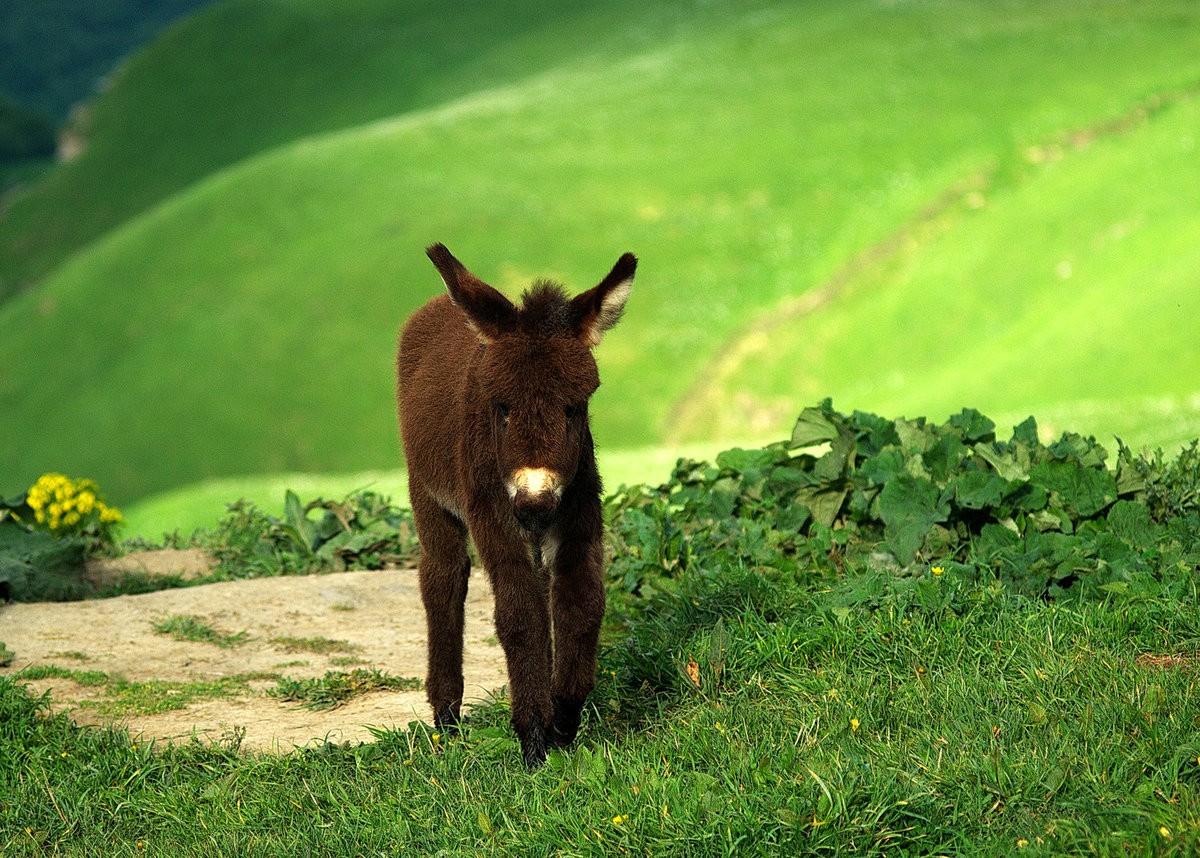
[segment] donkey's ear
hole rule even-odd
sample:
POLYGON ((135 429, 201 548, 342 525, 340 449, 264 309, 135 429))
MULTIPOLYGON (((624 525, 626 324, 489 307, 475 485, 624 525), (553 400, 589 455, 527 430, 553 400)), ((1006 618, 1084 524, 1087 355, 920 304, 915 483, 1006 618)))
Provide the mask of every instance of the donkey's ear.
POLYGON ((489 343, 513 327, 516 321, 517 309, 504 295, 469 272, 442 243, 436 243, 427 248, 426 252, 442 277, 452 301, 464 312, 468 322, 482 342, 489 343))
POLYGON ((631 253, 624 253, 606 277, 595 287, 575 297, 571 302, 575 323, 576 334, 590 347, 598 345, 604 333, 619 321, 630 292, 637 264, 637 258, 631 253))

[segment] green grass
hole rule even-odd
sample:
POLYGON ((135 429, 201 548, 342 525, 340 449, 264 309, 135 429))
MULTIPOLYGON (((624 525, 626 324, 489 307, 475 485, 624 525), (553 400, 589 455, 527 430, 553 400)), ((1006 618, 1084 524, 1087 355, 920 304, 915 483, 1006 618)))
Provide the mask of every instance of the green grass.
MULTIPOLYGON (((372 743, 315 744, 283 755, 240 751, 237 727, 223 743, 146 746, 120 731, 76 727, 7 677, 0 678, 0 849, 7 855, 447 854, 1192 855, 1200 848, 1200 591, 1195 578, 1200 497, 1200 459, 1194 445, 1174 460, 1123 457, 1115 477, 1096 444, 1073 434, 1041 445, 1028 424, 1007 443, 974 411, 939 426, 836 413, 824 406, 805 412, 795 447, 728 451, 717 468, 679 467, 663 489, 631 488, 609 504, 612 557, 598 677, 577 744, 532 773, 524 767, 503 694, 474 710, 458 735, 411 723, 407 730, 375 730, 372 743), (840 485, 833 529, 807 520, 840 485), (821 459, 803 452, 821 435, 832 439, 821 459), (914 527, 920 536, 918 557, 902 549, 914 527), (946 508, 931 519, 918 516, 929 503, 946 508)), ((278 677, 274 694, 314 707, 337 705, 348 694, 418 683, 366 669, 300 681, 278 677)), ((49 667, 44 674, 111 688, 104 673, 49 667)))
MULTIPOLYGON (((0 470, 18 485, 51 467, 96 477, 119 505, 166 488, 233 474, 306 471, 351 472, 390 466, 397 458, 391 363, 397 325, 440 286, 420 248, 443 239, 478 273, 511 292, 542 274, 589 286, 628 248, 643 260, 627 317, 599 349, 604 384, 593 410, 603 448, 775 434, 824 379, 841 406, 931 412, 966 401, 1017 411, 1095 404, 1095 431, 1127 430, 1135 443, 1168 442, 1178 433, 1140 417, 1148 397, 1169 398, 1176 422, 1194 415, 1195 364, 1175 361, 1179 332, 1144 324, 1155 345, 1112 336, 1136 295, 1187 311, 1195 277, 1195 218, 1181 204, 1168 131, 1186 131, 1187 101, 1030 177, 1021 162, 1026 149, 1125 114, 1155 93, 1175 93, 1200 81, 1195 5, 1160 0, 1133 8, 1117 2, 896 5, 768 3, 685 12, 664 1, 622 11, 597 29, 528 8, 537 25, 471 59, 448 57, 447 73, 411 70, 430 89, 403 105, 367 92, 340 109, 329 106, 359 82, 338 59, 284 51, 239 86, 264 86, 235 103, 254 106, 287 69, 337 78, 328 101, 297 101, 316 118, 260 133, 238 127, 239 150, 173 181, 174 191, 64 256, 39 288, 0 307, 0 409, 26 430, 0 453, 0 470), (764 315, 836 276, 951 188, 977 174, 996 175, 998 199, 913 250, 928 274, 894 280, 878 300, 900 309, 887 317, 872 303, 846 325, 854 340, 830 336, 840 325, 780 326, 758 360, 685 424, 679 411, 714 381, 713 362, 764 315), (919 327, 905 326, 930 283, 948 292, 1006 296, 1023 309, 998 337, 993 315, 918 316, 919 327), (1135 231, 1093 255, 1091 241, 1130 186, 1139 193, 1135 231), (1041 358, 1077 354, 1062 375, 1091 358, 1114 371, 1106 386, 1062 385, 1041 358), (903 353, 921 338, 938 344, 936 365, 900 374, 898 391, 871 392, 896 381, 903 353), (1041 307, 1064 252, 1074 260, 1071 296, 1041 307), (823 377, 784 357, 815 342, 826 346, 813 360, 823 377), (718 415, 744 412, 755 418, 728 427, 718 415), (954 334, 930 329, 931 317, 953 320, 954 334), (524 61, 530 45, 567 33, 524 61)), ((143 111, 158 103, 147 92, 170 50, 213 55, 185 108, 195 117, 202 94, 228 91, 221 71, 284 21, 232 3, 203 20, 133 66, 108 98, 143 111), (223 55, 214 33, 238 33, 223 55)), ((389 42, 365 66, 385 69, 401 50, 389 42)), ((171 139, 209 139, 189 125, 171 139)), ((434 18, 411 12, 418 35, 434 18)), ((588 6, 577 14, 594 24, 601 13, 588 6)), ((312 4, 289 7, 324 20, 312 4)), ((368 26, 348 15, 337 26, 368 26)))
POLYGON ((120 676, 112 676, 102 671, 65 669, 54 665, 25 667, 13 677, 17 680, 33 680, 51 678, 65 679, 83 686, 101 689, 104 696, 96 699, 82 700, 78 704, 98 716, 111 719, 132 715, 154 714, 181 709, 202 700, 223 699, 250 693, 249 676, 225 677, 211 681, 184 681, 164 680, 132 681, 120 676))
POLYGON ((315 710, 323 710, 335 708, 360 695, 380 690, 415 691, 422 687, 421 679, 390 676, 377 669, 357 668, 349 672, 329 671, 322 677, 297 680, 288 678, 281 678, 276 688, 270 692, 281 700, 298 703, 307 708, 315 710))
POLYGON ((1200 749, 1192 716, 1200 702, 1191 664, 1200 645, 1200 601, 1194 589, 1179 600, 1054 604, 1011 597, 991 586, 943 576, 935 585, 953 591, 952 609, 925 609, 888 581, 856 579, 799 592, 767 586, 754 574, 728 568, 686 583, 678 596, 609 645, 579 744, 531 775, 521 765, 502 700, 476 715, 461 737, 435 735, 419 724, 408 732, 381 732, 373 744, 316 746, 284 755, 238 753, 231 747, 146 747, 119 732, 74 728, 61 716, 49 716, 8 679, 0 680, 0 846, 7 854, 275 854, 279 849, 322 854, 744 854, 1187 855, 1200 846, 1200 749), (865 587, 879 594, 878 606, 837 613, 834 607, 865 587), (687 678, 686 664, 695 659, 699 685, 687 678))
POLYGON ((222 648, 231 648, 242 644, 250 640, 247 632, 228 633, 218 630, 195 615, 177 615, 154 624, 154 629, 179 641, 209 643, 222 648))
POLYGON ((309 652, 318 654, 343 653, 352 653, 358 651, 362 648, 347 641, 332 639, 324 637, 302 638, 285 636, 270 639, 270 643, 281 647, 288 653, 303 652, 309 652))

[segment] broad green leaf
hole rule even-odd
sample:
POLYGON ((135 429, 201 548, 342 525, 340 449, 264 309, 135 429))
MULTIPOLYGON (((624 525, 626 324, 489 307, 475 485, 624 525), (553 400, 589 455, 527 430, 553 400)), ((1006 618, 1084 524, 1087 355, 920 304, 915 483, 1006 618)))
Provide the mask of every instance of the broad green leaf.
POLYGON ((1010 486, 1009 482, 995 472, 975 471, 967 471, 952 480, 950 484, 954 491, 955 502, 961 509, 980 510, 998 506, 1010 486))
POLYGON ((308 518, 304 508, 297 494, 290 489, 285 492, 285 518, 295 538, 302 543, 303 547, 310 550, 314 548, 316 532, 314 525, 308 518))
POLYGON ((965 408, 958 415, 954 415, 948 420, 948 424, 960 430, 963 438, 968 442, 980 442, 994 440, 995 423, 977 410, 970 408, 965 408))
POLYGON ((904 474, 898 476, 886 485, 881 493, 879 501, 880 514, 885 524, 885 541, 899 561, 904 564, 911 563, 922 546, 933 525, 947 520, 950 511, 948 504, 943 501, 937 487, 930 481, 904 474))
POLYGON ((4 591, 9 599, 16 601, 51 601, 79 599, 91 594, 92 589, 82 578, 86 554, 84 542, 78 537, 57 538, 41 531, 31 531, 10 520, 2 520, 0 527, 0 591, 4 591))
POLYGON ((809 508, 803 502, 790 503, 779 511, 776 518, 776 526, 783 531, 793 533, 799 533, 812 518, 809 508))
POLYGON ((1037 424, 1033 416, 1029 416, 1024 421, 1013 428, 1012 440, 1014 444, 1018 443, 1030 447, 1036 446, 1039 442, 1037 424))
POLYGON ((831 411, 827 400, 823 407, 807 407, 801 413, 793 429, 790 444, 790 448, 808 447, 832 441, 839 436, 839 427, 830 416, 831 411))
POLYGON ((1021 462, 1015 452, 1007 449, 1001 449, 1001 445, 993 443, 979 443, 972 448, 975 454, 990 464, 1000 476, 1007 480, 1022 480, 1027 479, 1028 475, 1027 465, 1021 462))
POLYGON ((1115 503, 1106 516, 1110 528, 1113 534, 1132 547, 1142 550, 1152 548, 1161 537, 1161 529, 1152 522, 1149 511, 1143 503, 1124 500, 1115 503))
POLYGON ((1070 518, 1065 511, 1054 509, 1043 509, 1031 514, 1028 519, 1040 533, 1055 531, 1069 533, 1073 530, 1070 518))
POLYGON ((841 510, 848 492, 848 485, 824 487, 818 487, 799 491, 796 496, 796 501, 807 508, 815 521, 827 526, 832 526, 841 510))
POLYGON ((933 478, 929 471, 926 467, 923 459, 920 454, 909 455, 905 462, 904 472, 909 475, 918 478, 933 481, 933 478))
POLYGON ((1042 509, 1047 505, 1049 498, 1049 492, 1042 486, 1020 481, 1010 481, 1004 499, 1004 506, 1007 515, 1018 511, 1029 512, 1035 512, 1042 509))
POLYGON ((814 475, 819 481, 830 482, 845 478, 853 467, 856 450, 856 445, 853 437, 847 434, 839 437, 832 442, 831 449, 818 460, 813 470, 814 475))
POLYGON ((939 437, 922 455, 922 459, 929 474, 936 483, 943 484, 958 470, 961 463, 968 454, 968 450, 959 438, 952 434, 946 434, 939 437))
POLYGON ((901 449, 907 454, 911 455, 923 453, 931 447, 936 439, 933 429, 925 423, 923 418, 913 421, 901 418, 894 421, 894 427, 900 442, 901 449))
POLYGON ((1132 495, 1144 491, 1147 485, 1147 479, 1145 473, 1138 463, 1132 451, 1118 439, 1119 450, 1116 468, 1116 475, 1118 494, 1122 496, 1132 495))
POLYGON ((757 473, 774 464, 778 460, 774 450, 768 449, 751 450, 740 448, 733 448, 717 454, 716 463, 720 468, 727 468, 745 474, 757 473))
POLYGON ((1086 467, 1077 460, 1069 460, 1043 462, 1035 466, 1030 473, 1031 480, 1042 485, 1058 496, 1067 512, 1081 518, 1090 518, 1118 499, 1115 478, 1111 472, 1093 467, 1086 467))
POLYGON ((1012 558, 1019 550, 1021 539, 1020 535, 1012 529, 1000 524, 986 524, 972 542, 973 554, 985 564, 992 564, 997 558, 1006 557, 1012 558))
POLYGON ((904 470, 905 461, 903 453, 897 447, 891 447, 881 451, 876 455, 862 462, 858 469, 858 473, 861 477, 865 477, 872 483, 876 485, 883 485, 904 470))
POLYGON ((1107 450, 1097 442, 1095 438, 1067 432, 1060 439, 1047 447, 1048 452, 1057 459, 1076 460, 1086 468, 1100 468, 1104 466, 1107 459, 1107 450))
POLYGON ((856 411, 850 417, 851 428, 858 439, 858 455, 864 458, 876 455, 887 446, 899 444, 899 438, 895 430, 894 421, 872 414, 856 411))

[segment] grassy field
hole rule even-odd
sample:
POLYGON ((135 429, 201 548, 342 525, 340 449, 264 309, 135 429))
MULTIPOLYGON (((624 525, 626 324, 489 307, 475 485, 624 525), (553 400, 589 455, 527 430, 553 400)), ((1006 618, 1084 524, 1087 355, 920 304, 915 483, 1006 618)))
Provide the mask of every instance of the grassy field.
POLYGON ((798 391, 814 398, 824 395, 891 413, 948 413, 961 405, 962 390, 977 389, 979 407, 991 413, 1036 413, 1053 425, 1086 425, 1128 437, 1172 444, 1193 437, 1200 420, 1200 357, 1179 330, 1179 320, 1200 313, 1200 291, 1178 288, 1188 271, 1200 271, 1200 220, 1187 200, 1171 190, 1200 183, 1195 131, 1200 125, 1200 99, 1194 93, 1108 128, 1083 132, 1053 147, 1028 150, 1020 176, 990 173, 926 223, 915 224, 907 241, 842 285, 827 303, 809 311, 768 310, 746 330, 741 351, 712 369, 705 396, 689 402, 690 432, 702 435, 744 427, 747 413, 719 406, 738 397, 788 411, 798 391))
MULTIPOLYGON (((417 722, 363 744, 318 743, 280 755, 242 752, 235 723, 223 743, 154 746, 119 730, 77 727, 27 694, 20 675, 0 677, 0 849, 7 855, 276 855, 547 855, 652 854, 1193 855, 1200 846, 1200 684, 1200 593, 1194 574, 1200 558, 1200 453, 1193 444, 1174 460, 1121 452, 1111 464, 1096 443, 1070 433, 1043 445, 1030 422, 1010 433, 970 410, 940 425, 838 412, 824 405, 806 410, 790 444, 726 451, 712 467, 678 466, 662 488, 631 487, 609 500, 608 604, 598 675, 578 743, 532 773, 523 766, 504 694, 474 711, 461 733, 447 736, 417 722)), ((188 615, 164 621, 161 632, 228 646, 234 639, 188 615)), ((274 569, 249 532, 231 535, 225 549, 259 561, 256 574, 276 575, 293 560, 275 554, 274 569)), ((287 692, 326 705, 332 689, 319 682, 287 692)), ((158 689, 207 696, 250 693, 244 688, 181 689, 167 682, 158 689)), ((153 688, 124 703, 155 711, 153 688)), ((71 664, 81 681, 108 682, 71 664)), ((374 668, 368 675, 380 684, 398 681, 374 668)))
MULTIPOLYGON (((392 66, 404 45, 382 35, 364 65, 377 85, 366 88, 347 63, 296 34, 375 26, 365 2, 360 18, 293 3, 295 30, 257 4, 223 4, 140 57, 97 106, 94 171, 95 203, 63 172, 52 179, 81 207, 77 217, 46 201, 47 218, 98 225, 95 236, 64 239, 46 252, 46 280, 0 306, 0 408, 20 428, 20 441, 0 450, 0 472, 12 491, 49 468, 96 477, 118 504, 193 482, 247 473, 368 471, 397 465, 390 362, 397 324, 440 287, 420 248, 441 239, 479 273, 511 293, 539 274, 590 286, 626 248, 643 258, 627 318, 599 350, 604 384, 594 408, 597 439, 607 449, 782 433, 815 389, 843 407, 943 415, 970 401, 1000 413, 1094 414, 1089 432, 1123 432, 1133 444, 1174 443, 1196 414, 1197 367, 1161 307, 1185 315, 1194 303, 1196 218, 1177 191, 1195 178, 1185 150, 1200 64, 1194 5, 1163 0, 1131 9, 1124 3, 940 3, 917 6, 771 3, 688 12, 663 1, 605 15, 588 5, 561 19, 529 4, 507 29, 480 19, 442 68, 392 66), (173 127, 183 166, 152 170, 165 184, 114 171, 139 109, 153 111, 156 75, 210 57, 180 109, 189 122, 214 124, 228 71, 264 42, 280 46, 261 75, 244 75, 230 115, 276 98, 286 68, 321 69, 339 84, 295 103, 304 120, 260 108, 264 122, 222 128, 173 127), (834 283, 841 294, 793 325, 786 311, 834 283), (421 84, 393 102, 385 68, 421 84), (1116 124, 1158 94, 1168 103, 1130 126, 1116 124), (965 209, 930 219, 924 214, 958 192, 965 209), (231 148, 208 163, 199 154, 225 133, 231 148), (1088 147, 1070 144, 1073 131, 1108 129, 1088 147), (107 126, 100 117, 120 104, 130 118, 107 126), (1031 165, 1034 148, 1065 154, 1031 165), (123 212, 102 226, 92 209, 123 212)), ((433 12, 414 5, 410 20, 434 27, 433 12)))
POLYGON ((530 775, 521 765, 503 699, 477 713, 461 737, 439 736, 421 724, 358 746, 318 746, 284 755, 239 754, 235 746, 154 748, 120 733, 72 727, 62 716, 50 717, 10 679, 0 679, 0 847, 6 855, 269 855, 273 854, 478 855, 716 854, 1189 855, 1200 846, 1200 748, 1193 716, 1200 704, 1195 677, 1200 597, 1188 586, 1179 599, 1056 604, 1013 597, 993 585, 924 571, 925 603, 907 582, 862 575, 834 585, 782 586, 744 569, 722 568, 694 576, 605 646, 598 686, 577 747, 530 775))

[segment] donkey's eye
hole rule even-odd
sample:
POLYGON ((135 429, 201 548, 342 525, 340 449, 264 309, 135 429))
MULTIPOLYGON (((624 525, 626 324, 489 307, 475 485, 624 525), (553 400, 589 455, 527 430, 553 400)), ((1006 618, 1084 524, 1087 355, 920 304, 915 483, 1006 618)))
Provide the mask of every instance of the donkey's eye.
POLYGON ((583 406, 575 405, 569 405, 565 407, 565 415, 567 419, 572 420, 578 417, 582 414, 584 409, 583 406))
POLYGON ((510 408, 507 403, 497 402, 495 405, 495 409, 497 414, 501 419, 506 420, 509 418, 510 408))

